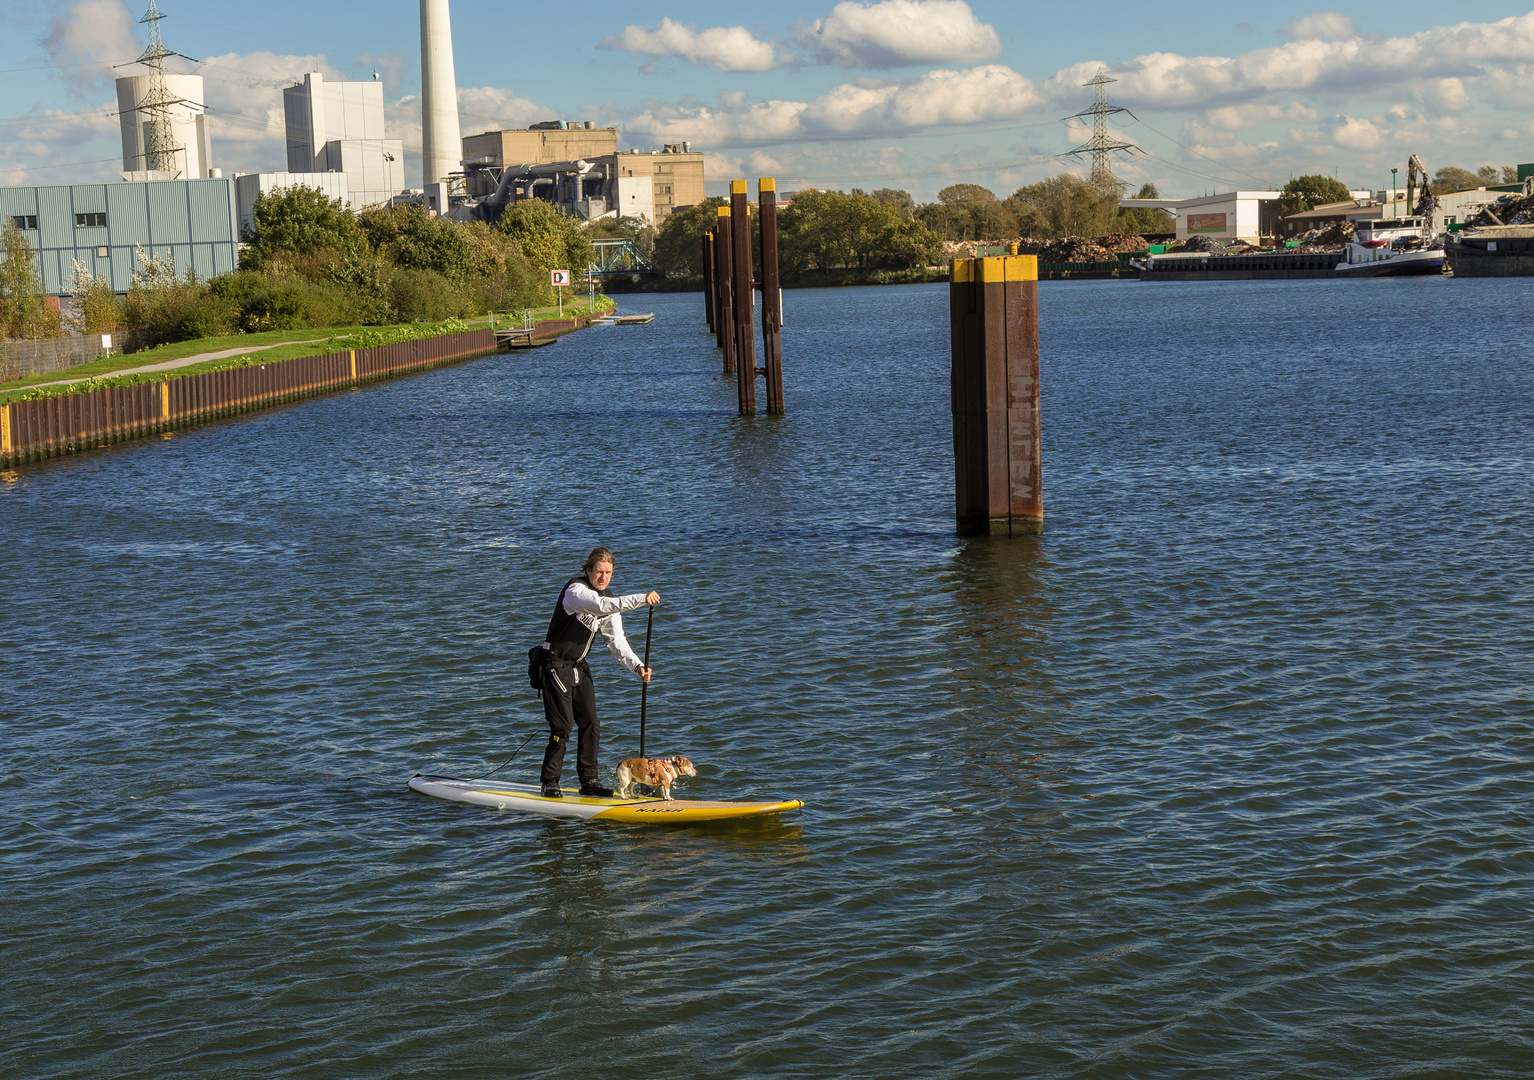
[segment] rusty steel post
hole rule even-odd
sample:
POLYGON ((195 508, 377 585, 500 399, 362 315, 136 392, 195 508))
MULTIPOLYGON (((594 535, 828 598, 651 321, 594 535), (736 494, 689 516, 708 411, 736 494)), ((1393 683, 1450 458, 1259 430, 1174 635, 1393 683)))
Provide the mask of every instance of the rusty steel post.
POLYGON ((719 219, 716 231, 716 258, 715 265, 718 290, 716 301, 716 337, 722 353, 723 373, 732 373, 736 371, 733 287, 732 227, 729 207, 722 206, 717 209, 719 219))
POLYGON ((709 232, 704 234, 701 244, 701 261, 700 265, 705 308, 705 317, 708 328, 711 334, 715 329, 714 294, 712 259, 713 251, 713 233, 709 232))
POLYGON ((1040 423, 1037 258, 1033 256, 1003 256, 953 260, 950 279, 951 377, 957 529, 960 535, 1025 535, 1043 530, 1040 423))
POLYGON ((764 178, 758 181, 759 225, 761 257, 762 325, 767 407, 768 414, 782 414, 785 410, 782 369, 782 319, 777 227, 775 179, 764 178))
POLYGON ((725 256, 725 245, 728 239, 728 231, 727 222, 718 221, 714 230, 710 233, 713 243, 713 250, 711 261, 713 272, 713 302, 715 317, 714 328, 717 346, 722 349, 724 344, 723 328, 727 315, 725 308, 729 306, 724 299, 724 283, 727 277, 729 260, 725 256))
POLYGON ((757 377, 754 314, 755 302, 751 224, 746 181, 731 181, 732 277, 734 284, 734 323, 736 343, 735 357, 740 416, 756 416, 755 386, 757 377))

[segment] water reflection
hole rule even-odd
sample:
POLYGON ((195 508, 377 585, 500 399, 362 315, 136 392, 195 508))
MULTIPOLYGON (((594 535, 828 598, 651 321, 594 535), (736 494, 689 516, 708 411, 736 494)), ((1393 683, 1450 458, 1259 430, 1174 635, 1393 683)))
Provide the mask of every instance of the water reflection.
POLYGON ((1055 738, 1050 729, 1056 718, 1050 674, 1048 626, 1054 614, 1048 581, 1050 567, 1046 538, 1031 536, 1009 538, 975 537, 960 543, 943 578, 945 591, 954 599, 954 624, 947 651, 956 755, 977 786, 991 792, 1028 790, 1067 767, 1058 752, 1072 740, 1055 738))

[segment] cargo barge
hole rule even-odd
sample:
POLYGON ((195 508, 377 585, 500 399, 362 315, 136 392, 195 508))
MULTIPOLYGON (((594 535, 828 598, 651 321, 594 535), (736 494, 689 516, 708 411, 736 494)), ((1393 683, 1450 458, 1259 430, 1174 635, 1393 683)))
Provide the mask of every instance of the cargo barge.
POLYGON ((1319 252, 1300 254, 1216 255, 1201 253, 1151 255, 1141 265, 1140 281, 1266 280, 1334 277, 1336 266, 1345 259, 1342 252, 1319 252))
POLYGON ((1460 233, 1446 244, 1446 255, 1456 277, 1483 277, 1534 276, 1534 225, 1484 226, 1460 233))

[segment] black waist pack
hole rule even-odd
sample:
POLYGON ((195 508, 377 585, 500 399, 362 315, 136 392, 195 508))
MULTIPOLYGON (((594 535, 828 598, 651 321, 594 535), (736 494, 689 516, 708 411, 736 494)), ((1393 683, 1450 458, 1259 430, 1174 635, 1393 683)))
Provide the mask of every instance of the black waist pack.
POLYGON ((540 645, 529 650, 528 654, 529 662, 528 675, 530 688, 542 690, 542 674, 549 653, 540 645))

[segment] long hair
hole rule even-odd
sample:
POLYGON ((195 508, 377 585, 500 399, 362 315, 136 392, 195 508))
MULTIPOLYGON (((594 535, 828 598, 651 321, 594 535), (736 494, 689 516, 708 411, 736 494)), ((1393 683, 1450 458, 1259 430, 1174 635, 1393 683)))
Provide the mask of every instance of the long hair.
POLYGON ((589 575, 593 568, 600 563, 605 562, 615 567, 615 559, 612 552, 606 546, 597 546, 591 550, 582 566, 583 573, 589 575))

